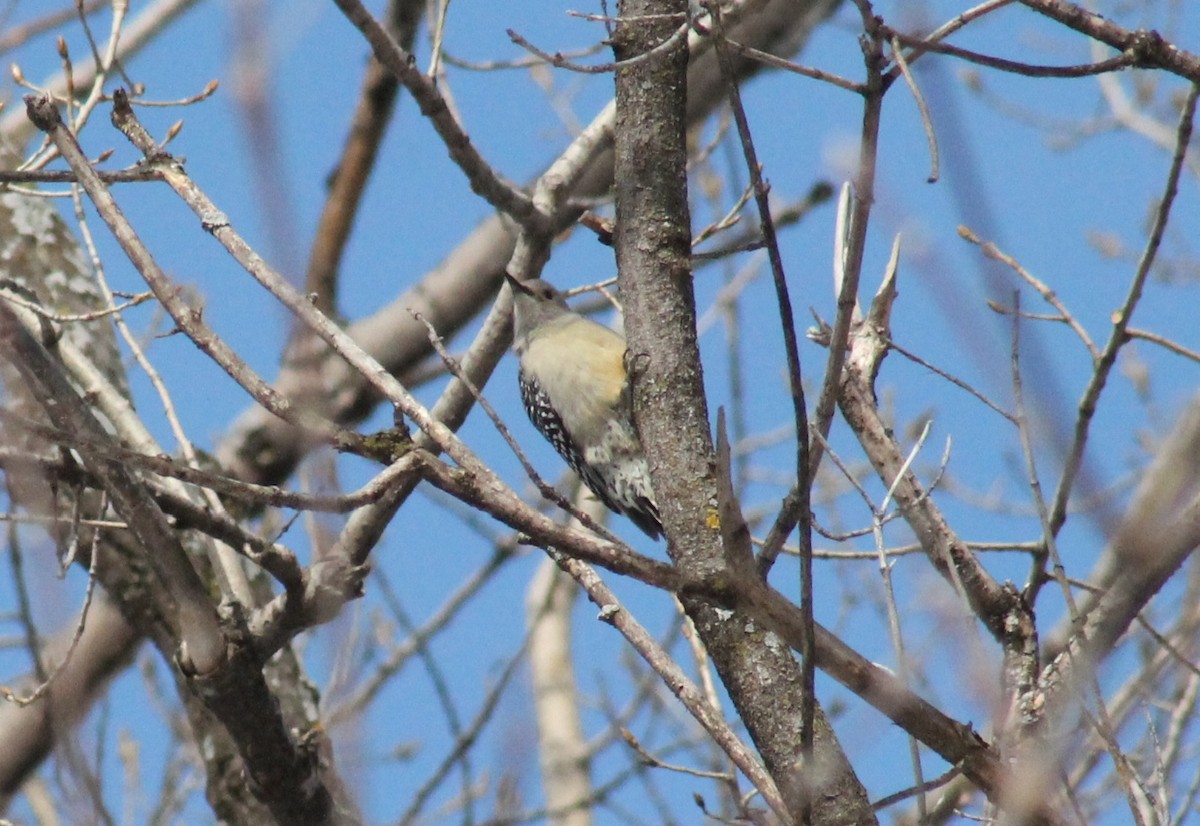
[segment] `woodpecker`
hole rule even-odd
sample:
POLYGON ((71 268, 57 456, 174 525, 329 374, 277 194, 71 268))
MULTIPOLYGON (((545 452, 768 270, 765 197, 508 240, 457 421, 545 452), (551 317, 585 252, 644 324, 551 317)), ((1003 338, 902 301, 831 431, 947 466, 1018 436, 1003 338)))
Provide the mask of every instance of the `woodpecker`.
POLYGON ((611 511, 624 514, 652 539, 658 539, 663 530, 651 483, 648 461, 632 421, 631 393, 625 366, 626 342, 622 335, 571 310, 555 287, 540 279, 521 282, 506 274, 514 300, 514 350, 519 357, 519 386, 524 407, 531 421, 587 486, 611 511))

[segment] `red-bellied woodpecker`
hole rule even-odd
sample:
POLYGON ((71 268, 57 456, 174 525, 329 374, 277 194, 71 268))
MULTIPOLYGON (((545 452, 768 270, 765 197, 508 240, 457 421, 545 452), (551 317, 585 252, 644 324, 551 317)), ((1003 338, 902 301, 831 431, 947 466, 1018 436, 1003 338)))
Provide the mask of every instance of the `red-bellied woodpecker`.
POLYGON ((528 417, 594 494, 611 510, 627 515, 641 530, 656 540, 663 530, 650 479, 648 462, 633 423, 630 389, 625 366, 626 341, 620 334, 571 310, 553 285, 539 279, 521 282, 507 275, 514 300, 514 349, 520 359, 519 386, 528 417))

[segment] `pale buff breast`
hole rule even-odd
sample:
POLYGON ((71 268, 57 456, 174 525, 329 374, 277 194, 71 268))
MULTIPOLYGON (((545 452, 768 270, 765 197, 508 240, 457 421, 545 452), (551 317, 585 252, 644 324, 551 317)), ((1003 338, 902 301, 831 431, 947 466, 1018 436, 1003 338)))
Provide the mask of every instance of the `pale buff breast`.
POLYGON ((623 403, 622 394, 625 387, 624 357, 626 345, 621 335, 588 319, 565 317, 562 324, 552 322, 532 337, 521 357, 522 369, 537 376, 539 385, 565 422, 577 423, 570 433, 582 449, 605 433, 617 407, 623 403))

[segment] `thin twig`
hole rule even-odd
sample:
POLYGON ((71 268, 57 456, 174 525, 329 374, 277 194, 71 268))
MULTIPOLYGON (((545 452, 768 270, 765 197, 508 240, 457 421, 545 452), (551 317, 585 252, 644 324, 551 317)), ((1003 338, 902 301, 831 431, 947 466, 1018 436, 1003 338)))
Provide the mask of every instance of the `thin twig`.
POLYGON ((1100 397, 1121 348, 1128 340, 1127 329, 1134 311, 1140 301, 1145 284, 1157 255, 1177 193, 1185 156, 1190 146, 1197 100, 1200 95, 1200 76, 1189 89, 1181 110, 1177 133, 1177 143, 1168 174, 1163 195, 1155 212, 1152 228, 1122 306, 1114 313, 1110 337, 1098 359, 1090 380, 1079 403, 1073 438, 1065 459, 1050 515, 1050 529, 1057 534, 1065 520, 1071 491, 1080 470, 1092 420, 1100 397))
POLYGON ((931 169, 926 182, 935 183, 939 178, 939 157, 938 146, 935 132, 926 101, 911 71, 900 46, 900 41, 897 35, 893 34, 892 39, 893 57, 902 73, 917 106, 926 135, 930 156, 931 169))
POLYGON ((495 207, 510 216, 520 224, 543 225, 547 219, 536 210, 530 197, 514 184, 501 177, 479 152, 461 126, 452 116, 443 96, 431 79, 416 67, 409 52, 401 47, 390 34, 358 0, 333 0, 347 18, 359 30, 370 45, 376 58, 389 69, 411 94, 444 143, 452 159, 465 174, 473 189, 495 207))
POLYGON ((1000 249, 992 242, 983 240, 972 230, 965 226, 958 226, 958 235, 970 243, 977 245, 985 257, 1004 263, 1037 292, 1045 302, 1059 312, 1062 321, 1071 328, 1087 348, 1093 362, 1099 361, 1101 354, 1085 329, 1051 288, 1023 267, 1017 260, 1000 249))
POLYGON ((969 384, 935 365, 925 360, 898 344, 893 340, 889 340, 888 345, 889 349, 899 353, 906 358, 945 379, 974 397, 1010 422, 1016 424, 1015 416, 1002 408, 982 393, 969 384))
POLYGON ((1174 341, 1153 332, 1128 327, 1125 332, 1129 339, 1141 339, 1160 346, 1176 354, 1200 363, 1200 351, 1189 349, 1174 341))
MULTIPOLYGON (((959 58, 968 62, 1026 77, 1049 78, 1078 78, 1119 71, 1139 65, 1139 57, 1132 53, 1124 53, 1109 59, 1087 64, 1060 66, 1038 65, 991 56, 945 43, 908 35, 889 29, 893 41, 921 52, 933 52, 959 58)), ((895 54, 899 70, 907 75, 907 66, 900 64, 903 59, 898 48, 895 54)))
MULTIPOLYGON (((48 672, 44 670, 38 646, 32 650, 40 677, 39 683, 30 694, 18 694, 5 686, 0 686, 0 695, 6 700, 22 707, 28 706, 40 700, 50 689, 58 675, 67 667, 82 637, 94 594, 95 585, 97 581, 97 568, 101 554, 99 550, 100 531, 94 531, 88 562, 87 579, 84 597, 74 629, 66 650, 59 661, 50 665, 48 672)), ((19 598, 22 604, 22 614, 26 613, 28 599, 24 586, 23 577, 17 576, 15 580, 19 598)), ((19 559, 21 552, 18 544, 11 542, 11 552, 14 563, 19 559)), ((103 513, 107 508, 107 497, 97 511, 103 513)), ((33 627, 31 616, 27 627, 33 627)))
POLYGON ((586 527, 612 542, 621 542, 617 537, 578 508, 541 477, 496 411, 446 349, 435 328, 419 313, 413 312, 414 319, 426 327, 431 345, 442 360, 450 374, 463 383, 491 421, 499 434, 517 458, 530 479, 544 498, 555 504, 586 527))
POLYGON ((512 41, 543 61, 553 66, 584 74, 606 74, 653 59, 657 56, 669 52, 683 40, 693 28, 692 21, 684 21, 671 36, 655 47, 626 60, 587 66, 571 62, 561 53, 550 54, 538 48, 513 29, 507 29, 506 33, 512 41))

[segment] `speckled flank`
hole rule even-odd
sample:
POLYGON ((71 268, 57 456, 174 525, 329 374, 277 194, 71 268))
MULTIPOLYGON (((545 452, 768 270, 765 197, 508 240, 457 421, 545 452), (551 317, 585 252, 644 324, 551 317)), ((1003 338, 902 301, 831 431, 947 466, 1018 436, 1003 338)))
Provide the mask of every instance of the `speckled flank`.
POLYGON ((631 421, 629 393, 624 364, 625 342, 621 335, 568 309, 550 285, 539 281, 524 285, 530 292, 515 291, 516 321, 514 346, 520 357, 520 390, 526 411, 533 423, 584 482, 609 509, 626 516, 652 538, 659 538, 662 528, 650 478, 648 462, 631 421))

